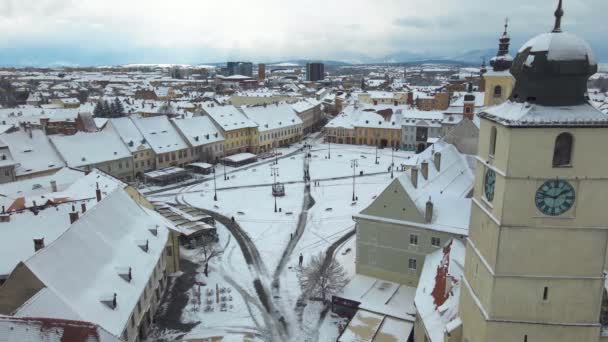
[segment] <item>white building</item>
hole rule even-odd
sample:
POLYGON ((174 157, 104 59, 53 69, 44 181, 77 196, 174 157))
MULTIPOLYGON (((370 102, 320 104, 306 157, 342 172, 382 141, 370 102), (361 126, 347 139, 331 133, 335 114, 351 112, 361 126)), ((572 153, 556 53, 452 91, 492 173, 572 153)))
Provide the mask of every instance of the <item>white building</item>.
POLYGON ((193 161, 200 161, 213 163, 221 157, 224 153, 224 137, 221 131, 208 116, 201 116, 185 119, 172 119, 173 124, 177 127, 178 132, 181 134, 182 138, 186 140, 190 148, 194 153, 193 161))

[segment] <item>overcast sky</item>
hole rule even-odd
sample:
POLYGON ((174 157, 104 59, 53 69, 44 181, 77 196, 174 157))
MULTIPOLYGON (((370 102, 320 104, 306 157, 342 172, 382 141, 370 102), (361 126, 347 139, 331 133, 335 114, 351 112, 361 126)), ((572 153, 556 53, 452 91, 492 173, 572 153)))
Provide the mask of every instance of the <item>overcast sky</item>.
MULTIPOLYGON (((138 62, 154 63, 194 63, 223 61, 236 58, 263 61, 295 58, 348 60, 353 61, 405 52, 427 55, 451 56, 478 49, 495 48, 506 15, 510 18, 510 31, 513 38, 512 54, 526 40, 536 34, 550 30, 553 24, 553 12, 558 0, 255 0, 0 0, 0 63, 24 64, 29 61, 106 64, 138 62)), ((608 0, 564 0, 564 30, 580 35, 590 43, 601 61, 608 62, 608 26, 606 19, 608 0)))

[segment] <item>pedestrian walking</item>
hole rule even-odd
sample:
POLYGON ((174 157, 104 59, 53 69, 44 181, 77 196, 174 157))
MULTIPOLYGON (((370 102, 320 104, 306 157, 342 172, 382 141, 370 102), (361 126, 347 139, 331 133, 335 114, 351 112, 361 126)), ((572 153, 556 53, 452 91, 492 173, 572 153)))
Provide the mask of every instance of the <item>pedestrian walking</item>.
POLYGON ((299 258, 299 266, 302 267, 303 261, 303 257, 302 253, 300 253, 299 258))

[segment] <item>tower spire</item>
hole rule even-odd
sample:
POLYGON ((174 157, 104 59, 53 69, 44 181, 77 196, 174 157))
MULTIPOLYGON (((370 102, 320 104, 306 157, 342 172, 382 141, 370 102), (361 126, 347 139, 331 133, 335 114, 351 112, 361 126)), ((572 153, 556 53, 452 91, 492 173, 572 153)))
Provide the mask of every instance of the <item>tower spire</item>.
POLYGON ((561 25, 561 21, 564 14, 564 12, 562 6, 562 0, 559 0, 558 6, 555 12, 554 11, 555 19, 555 23, 554 28, 552 32, 557 33, 558 33, 562 32, 561 25))
POLYGON ((505 19, 505 23, 504 27, 505 29, 503 35, 505 36, 507 35, 508 27, 509 19, 507 16, 505 19))

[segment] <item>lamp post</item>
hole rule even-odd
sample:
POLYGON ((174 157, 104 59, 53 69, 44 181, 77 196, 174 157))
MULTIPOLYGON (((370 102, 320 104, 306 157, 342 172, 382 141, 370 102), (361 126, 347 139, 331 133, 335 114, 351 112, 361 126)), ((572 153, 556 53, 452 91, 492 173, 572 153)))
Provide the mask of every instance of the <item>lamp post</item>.
POLYGON ((356 199, 355 192, 355 183, 356 169, 358 166, 358 161, 357 159, 353 159, 352 161, 351 159, 351 166, 353 169, 353 188, 352 199, 353 203, 356 199))
POLYGON ((376 145, 375 154, 375 163, 376 165, 379 164, 378 157, 378 145, 376 145))
POLYGON ((274 187, 275 187, 277 183, 276 178, 279 174, 279 170, 278 167, 272 167, 271 170, 271 176, 275 177, 274 178, 273 187, 274 207, 274 211, 275 213, 278 211, 277 206, 277 197, 274 193, 274 187))
POLYGON ((213 172, 214 188, 214 201, 217 201, 217 196, 216 179, 216 169, 214 166, 212 172, 213 172))
POLYGON ((391 150, 391 180, 394 176, 393 170, 394 168, 394 147, 392 147, 391 150))
POLYGON ((331 159, 331 137, 327 137, 328 139, 328 159, 331 159))

